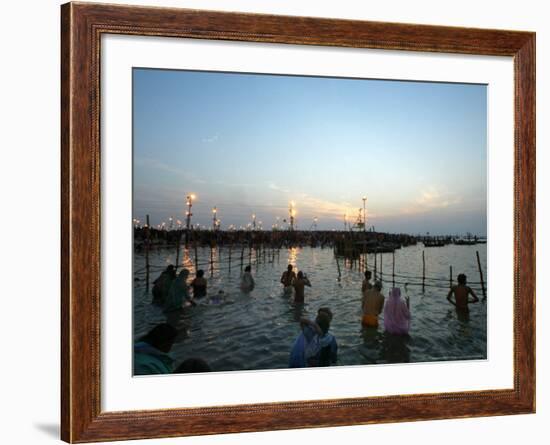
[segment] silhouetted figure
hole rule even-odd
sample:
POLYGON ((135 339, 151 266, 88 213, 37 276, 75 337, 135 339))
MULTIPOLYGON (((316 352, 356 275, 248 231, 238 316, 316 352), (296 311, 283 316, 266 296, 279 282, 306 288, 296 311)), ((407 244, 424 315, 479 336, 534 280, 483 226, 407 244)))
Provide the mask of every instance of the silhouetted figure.
POLYGON ((152 304, 163 305, 168 295, 172 282, 176 277, 175 267, 173 265, 169 265, 153 283, 153 287, 152 291, 153 297, 152 304))
POLYGON ((284 293, 287 294, 291 292, 292 290, 292 285, 295 279, 296 279, 296 275, 291 264, 289 264, 287 268, 287 271, 283 272, 280 281, 283 285, 284 287, 284 293))
POLYGON ((204 271, 201 269, 197 271, 196 276, 191 283, 191 287, 193 288, 193 298, 200 298, 206 296, 207 292, 207 281, 204 277, 204 271))
POLYGON ((311 287, 311 283, 305 274, 301 271, 299 271, 297 276, 292 285, 293 285, 295 291, 294 302, 297 303, 303 303, 305 298, 305 286, 311 287))
POLYGON ((189 271, 187 269, 183 269, 175 280, 173 280, 167 297, 165 301, 165 311, 173 311, 177 310, 182 309, 184 301, 191 301, 187 284, 187 279, 189 275, 189 271))
POLYGON ((479 299, 475 293, 467 284, 467 279, 466 275, 461 273, 457 278, 458 284, 452 287, 447 296, 448 301, 455 306, 456 310, 459 315, 464 316, 469 313, 469 303, 475 303, 479 302, 479 299), (455 301, 451 298, 454 293, 455 301), (471 301, 469 298, 470 294, 473 298, 471 301))
POLYGON ((366 291, 363 301, 363 313, 362 322, 363 326, 368 327, 378 327, 378 316, 382 311, 384 304, 384 297, 381 293, 382 285, 380 281, 376 281, 372 289, 366 291))
POLYGON ((173 358, 168 354, 172 347, 178 333, 174 327, 166 323, 163 323, 156 326, 147 334, 134 344, 134 374, 139 375, 162 374, 171 373, 173 369, 173 358))
POLYGON ((241 278, 240 287, 240 288, 243 293, 249 293, 253 290, 255 286, 255 282, 252 276, 251 271, 251 266, 247 265, 241 278))

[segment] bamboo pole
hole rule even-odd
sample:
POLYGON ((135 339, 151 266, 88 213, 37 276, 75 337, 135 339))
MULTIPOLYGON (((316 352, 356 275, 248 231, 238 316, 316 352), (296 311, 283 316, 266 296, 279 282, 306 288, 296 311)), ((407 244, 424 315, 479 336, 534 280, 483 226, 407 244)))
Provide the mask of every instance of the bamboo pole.
POLYGON ((377 251, 375 251, 374 254, 374 281, 378 280, 377 279, 377 251))
POLYGON ((245 248, 243 244, 242 246, 240 260, 240 268, 242 272, 243 267, 244 251, 245 248))
POLYGON ((214 272, 213 255, 213 246, 211 242, 210 247, 210 275, 213 276, 214 272))
POLYGON ((383 260, 382 252, 380 252, 380 281, 383 282, 384 282, 384 276, 382 274, 382 258, 383 260))
POLYGON ((392 287, 395 287, 395 250, 393 250, 392 253, 392 287))
POLYGON ((197 243, 195 239, 194 241, 194 245, 195 263, 195 274, 198 270, 198 252, 197 243))
POLYGON ((147 228, 145 244, 146 244, 146 249, 145 253, 146 259, 146 287, 147 293, 149 289, 150 273, 150 264, 149 260, 150 242, 150 225, 149 216, 147 213, 146 218, 146 222, 147 228))
POLYGON ((180 246, 180 243, 181 235, 182 234, 178 233, 176 245, 176 261, 175 268, 177 272, 177 270, 179 266, 180 246))
POLYGON ((336 262, 338 271, 338 281, 342 280, 341 279, 341 271, 339 263, 338 256, 335 255, 336 262))
POLYGON ((486 299, 486 292, 484 280, 483 273, 480 260, 479 253, 480 252, 476 251, 477 262, 479 271, 481 284, 483 296, 484 299, 486 299))
POLYGON ((422 270, 423 268, 422 275, 422 292, 426 291, 425 290, 425 253, 423 249, 422 254, 422 270))
POLYGON ((451 290, 453 286, 453 278, 452 265, 449 266, 450 270, 449 283, 451 290))

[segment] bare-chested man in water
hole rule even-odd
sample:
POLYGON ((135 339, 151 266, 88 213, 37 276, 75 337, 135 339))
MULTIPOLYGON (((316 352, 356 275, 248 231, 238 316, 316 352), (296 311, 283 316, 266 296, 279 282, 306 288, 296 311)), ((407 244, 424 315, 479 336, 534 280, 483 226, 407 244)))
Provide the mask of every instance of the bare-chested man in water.
POLYGON ((467 284, 467 279, 465 274, 459 274, 457 278, 458 281, 458 285, 452 287, 447 296, 447 300, 456 307, 457 312, 464 314, 466 314, 469 312, 468 303, 475 303, 479 301, 479 299, 475 293, 467 284), (455 300, 454 302, 451 298, 454 293, 455 300), (473 298, 472 300, 468 299, 470 294, 473 298))

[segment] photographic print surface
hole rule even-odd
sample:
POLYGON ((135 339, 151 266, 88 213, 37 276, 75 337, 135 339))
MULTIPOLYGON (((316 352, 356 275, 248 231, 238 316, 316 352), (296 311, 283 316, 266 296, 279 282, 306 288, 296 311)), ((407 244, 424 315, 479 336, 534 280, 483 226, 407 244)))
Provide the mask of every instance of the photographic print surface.
POLYGON ((133 180, 134 284, 133 295, 134 375, 274 369, 487 359, 487 85, 133 68, 133 180))

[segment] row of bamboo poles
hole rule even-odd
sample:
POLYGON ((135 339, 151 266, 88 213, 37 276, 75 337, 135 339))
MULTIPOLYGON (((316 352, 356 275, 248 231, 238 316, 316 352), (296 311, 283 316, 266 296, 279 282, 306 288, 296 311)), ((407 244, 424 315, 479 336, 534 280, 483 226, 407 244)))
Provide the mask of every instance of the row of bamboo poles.
MULTIPOLYGON (((426 267, 425 252, 422 250, 422 276, 414 276, 395 273, 395 252, 391 252, 392 258, 391 282, 394 288, 396 284, 417 285, 422 286, 422 292, 425 292, 425 287, 438 287, 440 288, 447 287, 433 282, 440 282, 447 281, 447 279, 426 277, 426 267), (398 280, 403 278, 421 280, 420 282, 413 282, 398 280)), ((383 253, 372 253, 374 256, 374 262, 370 266, 367 260, 369 254, 365 251, 363 254, 351 259, 343 259, 344 265, 348 265, 352 269, 358 269, 361 273, 371 269, 374 280, 384 281, 384 277, 390 275, 383 272, 383 253)), ((486 298, 486 291, 485 280, 480 260, 479 251, 476 251, 476 259, 480 282, 470 282, 470 284, 476 285, 480 285, 483 297, 486 298)), ((339 282, 342 276, 342 272, 340 264, 341 258, 335 255, 339 282)), ((453 270, 452 264, 449 267, 449 289, 454 285, 453 270)))

